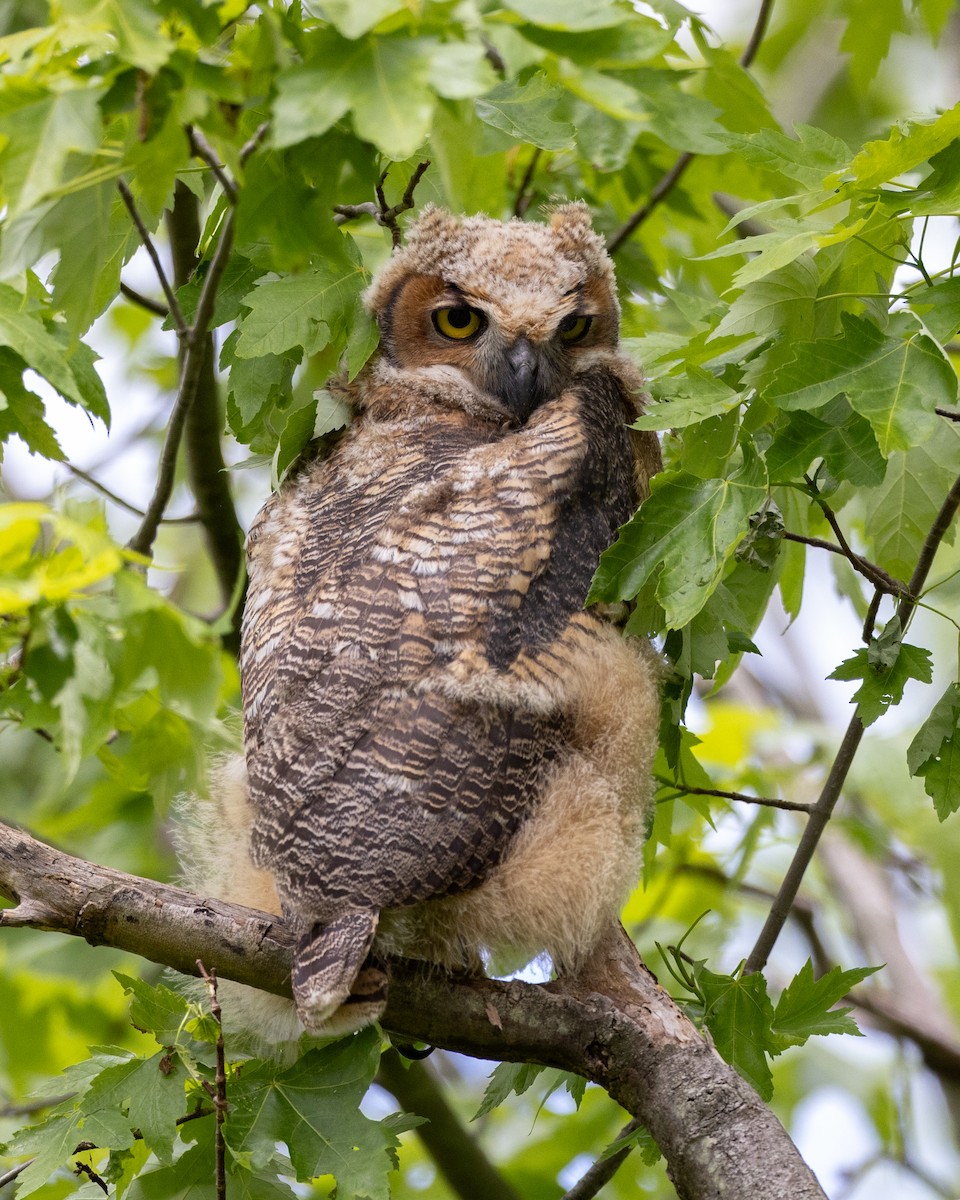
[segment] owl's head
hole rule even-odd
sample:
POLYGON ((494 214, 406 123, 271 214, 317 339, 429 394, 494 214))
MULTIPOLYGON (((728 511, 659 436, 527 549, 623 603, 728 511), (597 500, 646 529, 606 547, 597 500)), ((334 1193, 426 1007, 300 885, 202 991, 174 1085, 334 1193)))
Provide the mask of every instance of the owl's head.
POLYGON ((556 209, 547 225, 514 219, 505 223, 482 216, 462 218, 429 206, 408 232, 407 240, 378 275, 366 295, 366 303, 380 326, 382 353, 393 366, 414 370, 436 367, 456 368, 472 387, 500 402, 521 422, 541 403, 560 394, 576 375, 618 346, 619 316, 612 265, 585 205, 574 203, 556 209))

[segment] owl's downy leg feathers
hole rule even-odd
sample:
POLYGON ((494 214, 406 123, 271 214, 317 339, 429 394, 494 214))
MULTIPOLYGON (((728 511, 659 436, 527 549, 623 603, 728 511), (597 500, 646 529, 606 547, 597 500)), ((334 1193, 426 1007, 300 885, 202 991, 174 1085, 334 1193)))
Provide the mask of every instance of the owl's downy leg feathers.
POLYGON ((292 970, 293 994, 300 1020, 310 1032, 324 1036, 338 1036, 360 1028, 378 1019, 386 1007, 387 977, 382 965, 370 953, 378 920, 378 912, 366 910, 349 910, 325 924, 315 924, 301 937, 295 952, 292 970))

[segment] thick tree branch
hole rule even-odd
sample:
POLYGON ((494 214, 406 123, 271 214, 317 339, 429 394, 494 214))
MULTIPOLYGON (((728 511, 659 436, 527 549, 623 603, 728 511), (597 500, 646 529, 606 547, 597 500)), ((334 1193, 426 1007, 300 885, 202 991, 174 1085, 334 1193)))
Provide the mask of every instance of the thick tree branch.
MULTIPOLYGON (((425 972, 422 963, 392 960, 390 1000, 383 1024, 402 1037, 484 1058, 532 1062, 576 1072, 597 1083, 649 1129, 665 1156, 680 1200, 806 1199, 825 1195, 777 1120, 748 1085, 720 1057, 645 968, 621 929, 616 929, 579 976, 541 985, 425 972)), ((297 933, 275 917, 92 865, 43 845, 19 830, 0 824, 0 892, 18 906, 0 913, 0 926, 23 925, 82 936, 93 945, 110 945, 194 975, 198 957, 221 978, 231 978, 277 994, 289 995, 289 967, 297 933)))

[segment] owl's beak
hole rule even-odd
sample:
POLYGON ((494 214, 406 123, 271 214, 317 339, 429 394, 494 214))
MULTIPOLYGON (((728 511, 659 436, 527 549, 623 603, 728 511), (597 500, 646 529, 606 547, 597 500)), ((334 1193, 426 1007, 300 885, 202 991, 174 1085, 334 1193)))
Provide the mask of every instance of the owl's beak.
POLYGON ((526 337, 520 336, 506 354, 508 370, 505 374, 501 394, 501 398, 515 415, 522 421, 526 420, 540 399, 538 388, 538 355, 526 337))

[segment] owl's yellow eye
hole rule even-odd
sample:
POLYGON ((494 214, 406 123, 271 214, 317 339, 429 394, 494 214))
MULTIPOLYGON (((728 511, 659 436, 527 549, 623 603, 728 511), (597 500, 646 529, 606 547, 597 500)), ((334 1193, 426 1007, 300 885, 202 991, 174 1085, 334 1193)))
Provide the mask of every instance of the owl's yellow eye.
POLYGON ((484 318, 479 311, 463 304, 434 310, 432 317, 434 325, 438 332, 445 337, 458 340, 468 339, 480 332, 484 324, 484 318))
POLYGON ((588 332, 592 323, 592 317, 586 316, 569 315, 560 322, 558 329, 561 340, 568 345, 582 340, 588 332))

